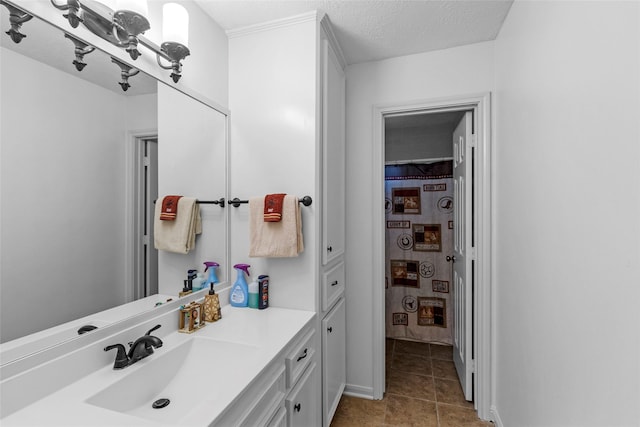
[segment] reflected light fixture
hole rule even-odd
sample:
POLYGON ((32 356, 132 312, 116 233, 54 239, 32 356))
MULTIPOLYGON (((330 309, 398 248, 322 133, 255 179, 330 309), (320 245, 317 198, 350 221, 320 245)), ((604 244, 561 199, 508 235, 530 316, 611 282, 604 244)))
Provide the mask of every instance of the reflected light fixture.
POLYGON ((76 59, 72 62, 78 71, 82 71, 87 64, 82 61, 85 55, 94 51, 95 47, 91 46, 72 36, 66 33, 64 37, 69 39, 74 43, 75 49, 74 51, 76 59))
POLYGON ((82 20, 79 15, 80 5, 79 0, 67 0, 65 4, 58 5, 55 0, 51 0, 52 5, 60 10, 67 11, 67 13, 62 16, 67 19, 69 23, 73 28, 77 28, 79 24, 82 20))
POLYGON ((21 40, 27 36, 19 31, 23 23, 28 21, 33 18, 33 16, 1 0, 0 3, 6 7, 9 11, 9 19, 11 28, 5 33, 16 43, 20 43, 21 40))
POLYGON ((128 81, 128 78, 137 75, 139 72, 139 70, 132 67, 115 58, 111 57, 112 62, 119 66, 121 70, 121 80, 119 83, 123 91, 126 91, 131 87, 128 81))

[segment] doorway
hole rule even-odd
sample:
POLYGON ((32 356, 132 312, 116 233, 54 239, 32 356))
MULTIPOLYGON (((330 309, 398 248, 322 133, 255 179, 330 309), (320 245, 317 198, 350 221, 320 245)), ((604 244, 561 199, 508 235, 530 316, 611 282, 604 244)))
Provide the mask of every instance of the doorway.
POLYGON ((386 338, 451 346, 453 342, 453 273, 454 227, 453 132, 464 115, 463 111, 446 112, 426 112, 391 114, 384 117, 385 135, 385 233, 386 237, 385 280, 386 338))
MULTIPOLYGON (((374 143, 379 149, 374 152, 374 182, 379 183, 374 195, 374 224, 379 224, 374 231, 374 283, 383 284, 374 288, 374 307, 383 313, 385 309, 384 287, 385 279, 385 240, 386 222, 385 218, 384 171, 386 154, 385 137, 385 119, 394 116, 471 111, 475 136, 470 138, 465 148, 469 161, 468 176, 463 179, 473 199, 465 208, 473 215, 468 224, 471 232, 469 239, 474 241, 474 249, 468 253, 474 262, 466 282, 470 284, 469 293, 473 296, 467 301, 464 321, 457 319, 457 324, 464 323, 471 326, 466 332, 464 343, 471 343, 467 346, 455 341, 460 338, 454 336, 454 346, 463 347, 465 352, 463 356, 465 361, 464 372, 468 373, 468 377, 464 379, 470 387, 469 393, 481 419, 490 419, 492 382, 491 377, 492 349, 495 345, 491 340, 491 287, 490 276, 491 256, 490 237, 491 233, 490 136, 490 93, 482 95, 430 101, 409 105, 374 107, 374 143)), ((381 399, 385 388, 385 319, 381 315, 374 325, 374 398, 381 399)), ((455 160, 459 152, 452 155, 455 160)))
MULTIPOLYGON (((466 234, 470 234, 469 247, 473 243, 472 228, 466 225, 474 221, 465 214, 466 198, 472 203, 472 194, 467 194, 463 157, 464 141, 473 139, 473 111, 417 112, 390 114, 384 117, 385 156, 386 268, 385 286, 386 330, 387 344, 400 348, 407 341, 424 345, 413 345, 413 351, 420 348, 424 357, 415 359, 413 363, 431 365, 430 353, 449 354, 448 360, 438 360, 440 374, 451 379, 452 372, 457 372, 465 400, 472 401, 472 375, 467 373, 467 364, 472 364, 473 354, 466 355, 466 338, 473 329, 472 324, 466 325, 466 300, 466 278, 473 266, 465 262, 466 234)), ((390 368, 403 368, 405 355, 394 353, 390 368)), ((446 388, 456 387, 452 381, 446 388)))

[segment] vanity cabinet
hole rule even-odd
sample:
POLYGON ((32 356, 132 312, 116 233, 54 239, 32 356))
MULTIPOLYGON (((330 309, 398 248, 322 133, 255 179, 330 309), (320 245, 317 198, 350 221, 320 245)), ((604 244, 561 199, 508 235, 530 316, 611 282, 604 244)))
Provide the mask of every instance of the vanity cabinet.
POLYGON ((345 288, 345 266, 344 262, 345 242, 345 149, 345 77, 344 68, 337 54, 339 47, 336 43, 330 26, 323 19, 320 32, 322 91, 322 189, 323 199, 322 224, 322 269, 321 294, 322 368, 322 410, 324 426, 329 426, 338 405, 346 384, 346 329, 344 292, 345 288))
POLYGON ((311 323, 297 335, 295 339, 281 351, 279 356, 252 382, 252 386, 243 393, 213 424, 223 426, 238 426, 301 427, 314 426, 319 424, 318 402, 320 401, 315 357, 316 353, 316 341, 315 324, 311 323))

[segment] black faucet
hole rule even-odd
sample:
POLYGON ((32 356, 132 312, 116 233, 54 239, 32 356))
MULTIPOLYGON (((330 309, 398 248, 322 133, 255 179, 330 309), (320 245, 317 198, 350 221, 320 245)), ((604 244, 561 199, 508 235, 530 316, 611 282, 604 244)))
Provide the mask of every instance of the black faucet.
POLYGON ((113 349, 117 349, 117 353, 113 369, 122 369, 133 364, 142 359, 154 353, 154 348, 162 347, 163 343, 158 337, 150 335, 154 330, 158 329, 161 325, 156 325, 143 336, 139 338, 133 343, 129 343, 130 347, 128 354, 123 344, 116 344, 105 347, 103 351, 108 351, 113 349))

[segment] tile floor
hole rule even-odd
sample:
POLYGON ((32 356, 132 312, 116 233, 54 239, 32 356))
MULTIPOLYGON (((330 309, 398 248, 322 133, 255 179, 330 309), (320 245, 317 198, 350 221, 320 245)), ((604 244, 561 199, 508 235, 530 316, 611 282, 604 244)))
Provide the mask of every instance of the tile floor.
POLYGON ((398 340, 387 339, 386 364, 387 362, 386 392, 382 400, 369 400, 343 396, 334 416, 331 427, 387 426, 464 427, 477 427, 494 426, 489 422, 480 421, 477 416, 472 404, 464 399, 452 358, 452 347, 439 345, 398 340))

